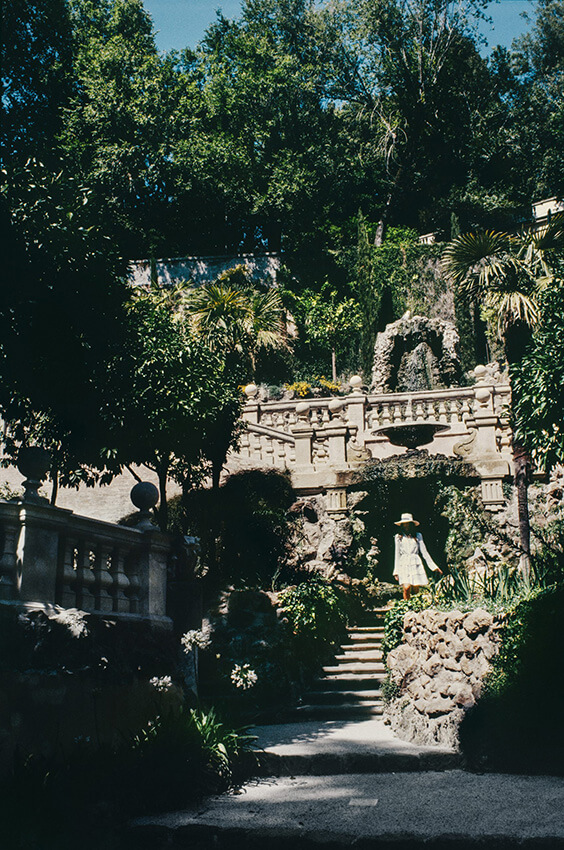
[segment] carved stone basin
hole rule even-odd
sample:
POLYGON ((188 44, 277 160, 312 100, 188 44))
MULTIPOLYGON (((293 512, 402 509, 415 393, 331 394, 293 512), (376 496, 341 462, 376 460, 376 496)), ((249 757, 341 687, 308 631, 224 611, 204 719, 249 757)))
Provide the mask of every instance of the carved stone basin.
POLYGON ((432 442, 436 434, 442 431, 449 430, 448 425, 435 422, 417 421, 408 421, 399 423, 380 426, 372 430, 374 434, 386 436, 393 445, 406 447, 408 449, 414 449, 432 442))

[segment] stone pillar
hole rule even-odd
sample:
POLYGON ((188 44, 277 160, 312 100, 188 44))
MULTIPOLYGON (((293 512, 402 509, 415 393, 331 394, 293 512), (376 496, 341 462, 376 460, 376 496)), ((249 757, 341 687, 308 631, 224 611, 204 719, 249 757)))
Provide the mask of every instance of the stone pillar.
POLYGON ((329 454, 329 462, 331 466, 343 467, 347 465, 346 454, 346 445, 348 433, 348 429, 343 417, 344 402, 340 399, 333 399, 329 402, 328 409, 332 420, 321 429, 317 430, 317 435, 321 437, 327 438, 329 454))
POLYGON ((172 625, 171 621, 166 615, 166 598, 168 558, 170 550, 170 540, 168 536, 156 530, 147 530, 144 534, 144 538, 138 564, 138 577, 140 589, 139 612, 142 616, 150 617, 153 621, 160 622, 168 627, 172 625))
POLYGON ((17 546, 17 599, 26 602, 39 602, 45 604, 54 604, 56 599, 56 587, 60 560, 62 569, 62 552, 59 545, 61 534, 65 529, 72 511, 57 508, 37 503, 21 503, 19 513, 19 534, 17 546))
POLYGON ((350 384, 352 388, 351 392, 346 400, 347 408, 347 421, 352 427, 356 427, 357 439, 360 444, 364 446, 364 434, 366 430, 365 416, 367 396, 361 391, 362 379, 358 376, 353 376, 350 380, 350 384))
POLYGON ((242 417, 243 421, 255 424, 258 424, 260 417, 260 404, 255 400, 259 390, 255 384, 250 384, 246 386, 244 391, 247 398, 247 401, 242 412, 242 417))
POLYGON ((502 486, 503 479, 509 472, 509 466, 500 454, 497 443, 497 431, 499 423, 499 416, 494 412, 492 388, 484 385, 478 385, 475 390, 476 405, 472 419, 472 424, 476 432, 472 447, 472 455, 469 459, 473 462, 481 478, 481 496, 485 507, 490 510, 499 510, 505 503, 502 486))
POLYGON ((11 601, 17 598, 17 549, 20 529, 19 522, 19 505, 12 503, 1 503, 0 508, 0 528, 3 540, 3 544, 0 559, 0 600, 11 601))
POLYGON ((309 416, 310 410, 310 405, 306 402, 301 402, 296 405, 296 413, 298 417, 298 421, 290 429, 295 440, 296 471, 310 471, 312 467, 312 442, 314 430, 311 425, 309 416))

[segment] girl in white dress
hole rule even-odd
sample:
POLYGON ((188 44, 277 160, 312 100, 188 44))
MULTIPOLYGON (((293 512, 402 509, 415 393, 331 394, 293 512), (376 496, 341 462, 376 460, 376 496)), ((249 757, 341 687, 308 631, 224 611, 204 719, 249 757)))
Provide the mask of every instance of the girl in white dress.
POLYGON ((429 584, 423 563, 423 558, 430 569, 441 574, 443 573, 430 556, 423 540, 422 534, 415 529, 419 524, 410 513, 403 513, 400 520, 393 523, 401 529, 395 536, 395 550, 394 577, 402 586, 404 600, 410 600, 412 590, 429 584))

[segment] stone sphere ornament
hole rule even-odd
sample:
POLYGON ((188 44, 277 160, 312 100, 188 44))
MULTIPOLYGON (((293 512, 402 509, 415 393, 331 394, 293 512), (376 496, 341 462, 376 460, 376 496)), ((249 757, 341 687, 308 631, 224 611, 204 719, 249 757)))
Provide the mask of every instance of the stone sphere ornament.
POLYGON ((135 507, 139 508, 139 515, 137 525, 141 528, 154 528, 152 521, 151 523, 152 512, 159 500, 159 492, 156 486, 150 482, 139 482, 131 489, 130 498, 135 507))
POLYGON ((248 400, 255 398, 258 393, 258 387, 253 382, 249 384, 244 387, 244 392, 248 400))
POLYGON ((362 387, 362 378, 358 375, 354 375, 349 379, 349 384, 353 392, 360 392, 362 387))

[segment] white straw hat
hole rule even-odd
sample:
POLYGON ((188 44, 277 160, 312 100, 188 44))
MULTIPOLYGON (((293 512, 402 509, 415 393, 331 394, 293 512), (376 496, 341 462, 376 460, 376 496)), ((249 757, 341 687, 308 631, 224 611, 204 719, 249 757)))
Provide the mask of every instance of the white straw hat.
POLYGON ((418 521, 414 520, 412 513, 402 513, 400 520, 394 523, 396 525, 413 524, 418 527, 420 524, 418 521))

